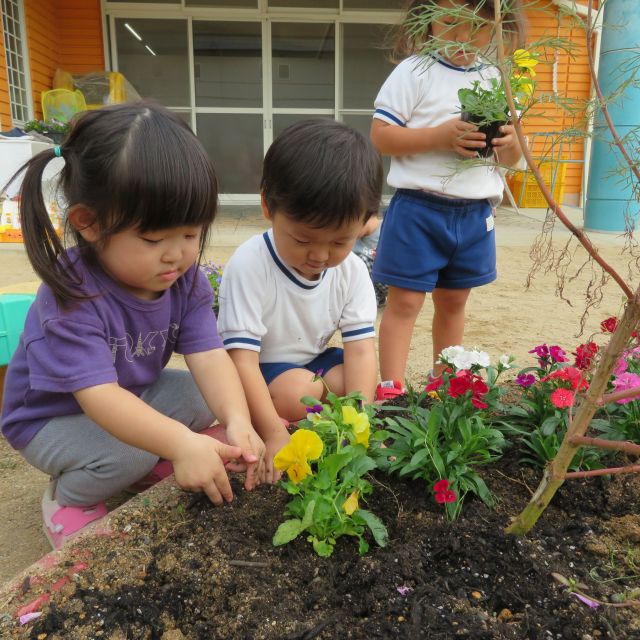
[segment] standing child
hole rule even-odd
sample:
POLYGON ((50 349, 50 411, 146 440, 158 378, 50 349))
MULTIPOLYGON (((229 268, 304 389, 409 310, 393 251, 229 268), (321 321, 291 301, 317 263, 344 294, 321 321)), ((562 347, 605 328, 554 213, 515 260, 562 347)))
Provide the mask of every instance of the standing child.
POLYGON ((217 208, 216 177, 207 153, 187 126, 169 110, 151 104, 139 103, 108 107, 81 115, 63 145, 42 152, 27 163, 21 191, 22 230, 29 259, 43 282, 26 319, 24 332, 7 370, 1 432, 29 463, 52 477, 42 502, 45 532, 55 548, 106 513, 105 500, 150 473, 160 458, 172 461, 177 483, 186 490, 204 491, 216 505, 233 498, 225 468, 248 467, 246 487, 252 489, 262 471, 263 444, 252 427, 240 380, 217 332, 210 285, 196 265, 217 208), (66 161, 59 182, 67 205, 66 220, 77 245, 65 251, 51 224, 40 192, 44 167, 57 155, 66 161), (228 445, 197 433, 211 424, 215 416, 226 424, 228 445), (164 369, 173 351, 184 354, 190 372, 164 369))
MULTIPOLYGON (((478 81, 490 87, 490 79, 499 76, 498 69, 479 60, 490 51, 494 26, 493 0, 414 0, 408 4, 408 12, 396 45, 396 56, 405 58, 390 75, 377 95, 371 138, 382 154, 393 156, 387 182, 397 190, 385 215, 373 271, 374 281, 389 284, 388 302, 382 316, 379 343, 381 379, 375 398, 387 399, 403 393, 402 386, 414 324, 427 292, 432 292, 434 310, 432 333, 434 363, 444 347, 462 343, 466 304, 471 288, 486 284, 496 279, 496 257, 493 210, 501 200, 503 185, 499 170, 494 161, 464 167, 458 161, 477 157, 476 151, 485 147, 485 136, 475 125, 460 120, 458 90, 478 81), (434 55, 417 55, 426 41, 416 35, 415 19, 418 15, 435 16, 425 33, 434 55)), ((521 157, 521 151, 512 125, 504 125, 493 143, 500 165, 511 166, 521 157)), ((511 10, 503 16, 514 44, 522 36, 523 22, 519 0, 510 0, 511 10)), ((442 365, 434 364, 434 373, 440 374, 442 365)))
POLYGON ((375 337, 376 300, 371 280, 363 262, 351 251, 367 220, 378 211, 382 185, 382 162, 368 138, 341 123, 325 120, 306 120, 288 127, 272 144, 265 157, 261 185, 262 209, 273 228, 242 243, 225 267, 220 293, 220 333, 242 379, 254 425, 266 444, 266 475, 275 481, 279 473, 272 466, 273 457, 288 440, 288 434, 279 416, 291 421, 305 417, 301 396, 324 397, 324 384, 313 375, 321 369, 327 387, 339 395, 359 390, 368 399, 372 400, 376 378, 375 337), (327 348, 327 343, 339 329, 345 349, 327 348))
MULTIPOLYGON (((378 242, 380 234, 380 221, 378 217, 374 216, 369 219, 362 231, 353 248, 353 252, 364 262, 371 277, 378 242)), ((378 307, 384 306, 386 301, 388 286, 374 281, 374 289, 376 296, 378 307)))

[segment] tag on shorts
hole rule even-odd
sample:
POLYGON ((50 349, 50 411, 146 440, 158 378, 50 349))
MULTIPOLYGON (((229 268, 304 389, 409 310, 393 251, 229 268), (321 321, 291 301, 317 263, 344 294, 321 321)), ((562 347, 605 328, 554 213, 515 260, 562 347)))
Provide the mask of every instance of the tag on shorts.
POLYGON ((490 215, 490 216, 486 218, 486 224, 487 232, 489 232, 494 229, 495 224, 493 215, 490 215))

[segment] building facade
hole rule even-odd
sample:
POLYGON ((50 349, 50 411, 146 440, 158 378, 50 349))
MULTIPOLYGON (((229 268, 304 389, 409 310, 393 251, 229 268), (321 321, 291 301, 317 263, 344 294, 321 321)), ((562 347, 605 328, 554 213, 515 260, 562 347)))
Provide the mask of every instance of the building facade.
MULTIPOLYGON (((261 162, 266 149, 281 130, 298 119, 314 117, 338 119, 368 133, 374 96, 392 68, 385 45, 391 28, 401 17, 400 0, 95 0, 0 0, 2 10, 4 59, 0 59, 0 127, 4 129, 40 115, 40 94, 51 87, 56 67, 77 74, 106 69, 121 71, 141 96, 153 98, 177 112, 194 129, 215 162, 220 179, 223 203, 257 203, 261 162)), ((539 90, 548 94, 567 93, 579 100, 589 95, 590 84, 584 51, 584 33, 566 17, 559 6, 564 0, 541 0, 528 10, 531 41, 550 33, 570 38, 577 46, 572 58, 562 52, 539 66, 539 90)), ((533 135, 534 152, 540 151, 551 139, 542 134, 577 126, 584 113, 563 113, 549 99, 527 116, 527 131, 533 135)), ((578 141, 552 151, 573 159, 568 165, 565 188, 566 199, 576 201, 582 189, 582 142, 578 141)))

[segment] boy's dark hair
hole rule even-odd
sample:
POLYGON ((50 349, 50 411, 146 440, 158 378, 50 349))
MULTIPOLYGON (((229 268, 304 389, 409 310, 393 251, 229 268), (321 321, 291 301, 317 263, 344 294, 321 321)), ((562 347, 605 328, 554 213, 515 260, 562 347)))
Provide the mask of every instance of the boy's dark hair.
MULTIPOLYGON (((437 4, 438 0, 406 0, 404 8, 406 12, 404 21, 394 28, 390 40, 390 45, 392 49, 391 56, 392 61, 398 62, 409 56, 419 53, 425 37, 431 33, 430 24, 426 33, 407 28, 415 18, 428 11, 437 4)), ((525 46, 526 28, 526 22, 521 0, 502 0, 502 20, 505 43, 510 51, 520 48, 525 46)), ((488 22, 493 22, 495 0, 460 0, 461 4, 467 4, 472 9, 476 11, 488 22)))
POLYGON ((383 170, 380 156, 368 137, 343 123, 326 119, 313 119, 300 121, 284 130, 271 145, 265 157, 261 182, 261 191, 270 213, 282 213, 297 221, 305 223, 317 228, 328 227, 338 227, 347 222, 359 219, 367 220, 378 211, 382 192, 383 170))
MULTIPOLYGON (((176 115, 164 107, 147 102, 111 106, 82 113, 73 123, 70 133, 57 152, 66 160, 60 176, 59 186, 67 207, 82 205, 94 213, 103 241, 115 233, 130 228, 138 228, 142 233, 180 226, 203 226, 201 250, 205 245, 209 228, 215 217, 217 206, 217 183, 212 163, 207 153, 188 126, 176 115)), ((42 195, 42 178, 45 167, 57 155, 52 148, 36 155, 13 176, 12 180, 25 171, 20 193, 21 227, 28 256, 33 268, 63 305, 73 300, 84 300, 87 296, 78 291, 79 281, 49 218, 42 195)), ((70 229, 83 256, 88 259, 94 258, 92 249, 75 229, 70 229)))

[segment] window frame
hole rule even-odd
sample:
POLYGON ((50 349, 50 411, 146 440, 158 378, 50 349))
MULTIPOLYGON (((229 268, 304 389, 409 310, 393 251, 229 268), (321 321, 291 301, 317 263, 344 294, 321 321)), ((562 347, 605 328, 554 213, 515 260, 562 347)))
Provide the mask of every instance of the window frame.
POLYGON ((12 126, 21 126, 34 117, 34 112, 27 41, 25 13, 23 0, 0 0, 0 12, 2 19, 2 27, 9 102, 12 126), (15 22, 13 15, 9 16, 7 8, 10 4, 17 12, 17 30, 9 32, 9 20, 15 22), (21 92, 26 98, 26 103, 19 102, 15 99, 21 92), (11 63, 11 55, 15 56, 16 65, 11 63), (15 40, 15 44, 11 41, 15 40))

